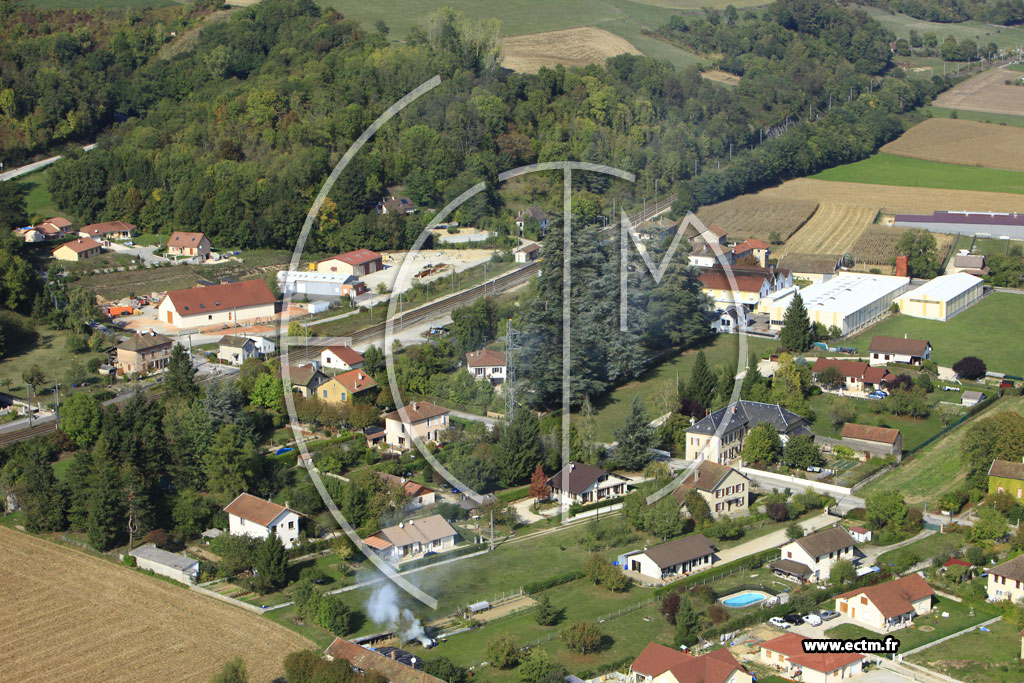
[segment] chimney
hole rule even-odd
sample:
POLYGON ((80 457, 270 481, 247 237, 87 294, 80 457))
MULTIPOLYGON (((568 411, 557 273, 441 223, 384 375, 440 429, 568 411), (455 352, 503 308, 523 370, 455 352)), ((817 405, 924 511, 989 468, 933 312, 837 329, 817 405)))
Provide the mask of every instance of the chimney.
POLYGON ((398 526, 399 526, 400 529, 404 529, 404 522, 400 522, 398 526))
POLYGON ((700 472, 698 467, 694 472, 694 481, 695 483, 699 481, 700 472))
POLYGON ((895 275, 901 277, 908 277, 908 255, 898 255, 896 258, 895 271, 895 275))
POLYGON ((390 657, 394 660, 398 659, 397 658, 395 649, 390 652, 390 657))
POLYGON ((414 525, 414 520, 410 520, 409 525, 410 523, 410 526, 414 525))
POLYGON ((573 471, 575 468, 575 462, 571 462, 570 465, 570 471, 573 471))

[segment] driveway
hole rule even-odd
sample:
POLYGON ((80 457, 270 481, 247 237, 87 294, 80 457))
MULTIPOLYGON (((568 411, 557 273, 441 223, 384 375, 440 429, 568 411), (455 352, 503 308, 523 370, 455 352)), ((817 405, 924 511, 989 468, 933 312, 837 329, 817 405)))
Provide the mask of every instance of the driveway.
POLYGON ((170 261, 164 257, 154 255, 159 247, 155 245, 151 246, 134 246, 130 247, 116 242, 110 242, 112 243, 106 248, 115 253, 130 255, 140 259, 145 264, 170 263, 170 261))
MULTIPOLYGON (((715 553, 721 562, 728 562, 752 555, 758 552, 783 545, 789 541, 785 529, 780 529, 763 536, 730 548, 715 553)), ((800 522, 806 534, 831 526, 840 519, 824 512, 817 516, 804 521, 800 522)))

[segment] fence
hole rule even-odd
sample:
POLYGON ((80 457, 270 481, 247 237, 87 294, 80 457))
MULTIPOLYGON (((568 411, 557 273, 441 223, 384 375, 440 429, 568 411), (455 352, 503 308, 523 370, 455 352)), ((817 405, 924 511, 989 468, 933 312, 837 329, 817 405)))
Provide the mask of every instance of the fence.
POLYGON ((924 448, 954 429, 970 418, 978 414, 992 405, 1001 397, 1001 394, 994 394, 974 406, 964 415, 910 450, 903 453, 903 460, 911 458, 924 448))
POLYGON ((852 492, 851 488, 818 482, 789 475, 784 475, 748 467, 739 467, 740 472, 749 477, 764 479, 778 483, 781 487, 805 489, 810 488, 818 492, 841 496, 849 496, 852 492))

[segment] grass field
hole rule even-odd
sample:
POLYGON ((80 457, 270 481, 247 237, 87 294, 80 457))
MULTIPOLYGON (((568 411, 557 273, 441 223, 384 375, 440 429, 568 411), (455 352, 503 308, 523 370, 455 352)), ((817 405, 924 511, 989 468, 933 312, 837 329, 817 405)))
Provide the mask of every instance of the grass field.
POLYGON ((891 562, 894 557, 903 550, 909 550, 917 554, 920 558, 925 559, 951 553, 965 545, 964 533, 936 533, 902 547, 882 553, 876 560, 876 564, 883 564, 891 562))
POLYGON ((958 119, 963 120, 976 121, 1001 125, 1017 127, 1024 127, 1024 116, 1008 114, 998 114, 965 110, 960 111, 941 107, 937 107, 929 105, 922 110, 936 118, 951 118, 953 113, 956 113, 958 119))
POLYGON ((958 680, 970 683, 1016 683, 1024 679, 1024 667, 1020 660, 1020 639, 1018 630, 1007 622, 1001 621, 988 626, 989 632, 980 631, 976 629, 909 657, 907 661, 928 667, 947 675, 953 676, 958 680))
POLYGON ((287 652, 310 647, 311 642, 256 615, 93 556, 9 529, 0 527, 0 582, 4 586, 6 619, 0 631, 5 647, 3 678, 23 682, 65 680, 135 681, 146 680, 209 681, 227 660, 239 655, 244 659, 250 680, 271 680, 283 674, 282 659, 287 652), (44 652, 61 652, 59 657, 39 656, 44 652))
MULTIPOLYGON (((615 441, 615 432, 620 429, 628 414, 633 396, 640 396, 645 405, 649 419, 669 412, 675 400, 677 375, 680 380, 687 380, 698 351, 692 349, 661 364, 637 380, 620 387, 604 398, 594 403, 597 414, 597 439, 604 442, 615 441)), ((739 359, 739 335, 720 335, 712 345, 703 349, 708 362, 713 368, 723 363, 737 363, 744 366, 746 359, 739 359)), ((776 341, 757 337, 746 337, 748 352, 762 353, 776 347, 776 341)))
POLYGON ((960 460, 961 444, 966 427, 975 421, 1004 410, 1014 410, 1024 414, 1024 399, 1017 397, 1003 399, 977 417, 967 421, 935 442, 924 448, 911 459, 903 463, 885 475, 858 490, 858 496, 865 497, 882 490, 899 490, 905 496, 908 503, 936 502, 943 493, 958 487, 964 476, 960 460))
POLYGON ((772 250, 780 255, 789 252, 805 254, 827 253, 840 254, 851 252, 855 243, 872 225, 877 215, 877 210, 870 207, 854 206, 823 201, 805 224, 786 240, 784 244, 772 250))
POLYGON ((15 181, 23 185, 27 191, 26 201, 27 209, 30 218, 37 215, 47 218, 62 215, 74 221, 74 217, 62 214, 55 204, 47 188, 46 183, 49 171, 46 169, 17 178, 15 181))
POLYGON ((46 328, 38 328, 39 338, 37 343, 30 349, 18 351, 0 360, 0 385, 5 387, 4 391, 24 399, 27 391, 22 375, 34 365, 38 365, 44 372, 47 381, 41 386, 35 387, 34 392, 44 404, 52 403, 52 392, 54 381, 62 382, 61 395, 65 396, 71 387, 65 384, 62 375, 71 357, 85 365, 90 358, 99 358, 105 362, 106 356, 100 353, 88 352, 74 356, 69 353, 66 343, 67 333, 46 328))
POLYGON ((910 29, 916 30, 919 34, 934 33, 937 37, 940 45, 946 37, 951 35, 958 40, 969 38, 983 47, 991 42, 1004 49, 1015 49, 1024 39, 1024 32, 1021 28, 989 25, 981 22, 971 21, 956 23, 941 23, 919 20, 903 14, 893 14, 878 8, 867 6, 857 6, 888 29, 896 33, 897 37, 908 38, 910 29))
MULTIPOLYGON (((943 425, 938 416, 934 414, 926 418, 899 417, 886 413, 874 413, 872 409, 874 401, 863 399, 851 399, 858 413, 853 422, 857 424, 876 425, 883 423, 887 427, 899 429, 903 436, 905 450, 912 449, 940 431, 943 425)), ((815 433, 833 438, 839 438, 842 427, 836 429, 830 422, 829 409, 834 396, 824 393, 810 398, 810 405, 815 414, 815 419, 812 428, 815 433)), ((940 392, 929 395, 930 402, 934 403, 942 398, 940 392)))
POLYGON ((829 169, 810 177, 820 180, 898 186, 1024 194, 1024 172, 974 167, 920 160, 880 153, 865 160, 829 169))
POLYGON ((888 318, 864 332, 849 339, 847 344, 866 352, 873 335, 881 335, 902 337, 906 333, 909 337, 929 340, 933 347, 932 359, 941 365, 950 366, 965 355, 976 355, 986 362, 988 370, 1024 376, 1024 359, 1014 344, 1007 344, 1006 340, 1019 339, 1024 333, 1024 296, 996 291, 947 322, 928 320, 899 315, 888 318), (999 329, 1000 334, 978 334, 978 330, 992 330, 999 329))
POLYGON ((909 157, 929 161, 1019 171, 1024 171, 1024 161, 1016 151, 1024 144, 1024 130, 1017 128, 973 121, 936 118, 931 118, 911 128, 898 139, 880 148, 883 153, 909 157))
POLYGON ((1011 247, 1015 245, 1019 246, 1023 245, 1020 240, 1005 240, 990 238, 981 238, 973 239, 969 236, 958 236, 955 246, 956 250, 971 248, 973 254, 984 254, 987 258, 998 255, 1006 255, 1011 247))
POLYGON ((730 239, 740 241, 746 238, 755 238, 770 241, 772 233, 777 233, 784 240, 797 233, 800 229, 815 213, 818 207, 818 202, 796 198, 769 198, 763 193, 740 196, 720 203, 700 208, 697 216, 706 225, 718 224, 728 232, 730 239))

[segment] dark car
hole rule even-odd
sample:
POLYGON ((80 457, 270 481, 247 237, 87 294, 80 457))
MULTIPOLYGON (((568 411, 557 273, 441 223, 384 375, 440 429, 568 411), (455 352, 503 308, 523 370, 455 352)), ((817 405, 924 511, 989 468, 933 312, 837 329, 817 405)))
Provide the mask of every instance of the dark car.
POLYGON ((799 625, 803 623, 803 618, 799 615, 795 613, 793 613, 784 616, 783 619, 788 623, 792 625, 799 625))

